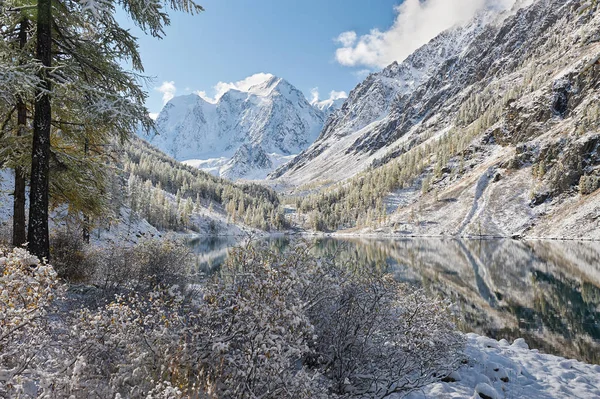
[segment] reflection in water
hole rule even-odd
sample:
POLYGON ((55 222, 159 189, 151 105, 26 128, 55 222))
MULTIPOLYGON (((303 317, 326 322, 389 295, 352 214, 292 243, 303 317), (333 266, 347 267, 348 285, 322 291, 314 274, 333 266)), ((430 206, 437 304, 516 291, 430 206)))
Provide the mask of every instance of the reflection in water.
MULTIPOLYGON (((600 364, 600 242, 558 242, 552 241, 472 240, 404 239, 391 240, 377 239, 343 239, 321 238, 314 241, 314 252, 321 256, 335 255, 336 259, 354 270, 375 270, 392 273, 396 279, 420 286, 430 293, 450 299, 457 305, 457 323, 462 330, 475 332, 496 338, 514 339, 523 336, 531 347, 546 352, 600 364)), ((228 249, 236 243, 232 239, 207 239, 190 242, 190 246, 198 255, 198 270, 210 273, 218 269, 226 258, 228 249)), ((269 239, 269 246, 281 250, 290 245, 290 240, 286 238, 269 239)))
POLYGON ((196 268, 195 272, 199 272, 205 274, 211 274, 218 270, 227 258, 228 253, 228 249, 238 244, 234 237, 222 237, 217 236, 213 237, 205 237, 193 238, 187 242, 188 247, 196 254, 196 268))

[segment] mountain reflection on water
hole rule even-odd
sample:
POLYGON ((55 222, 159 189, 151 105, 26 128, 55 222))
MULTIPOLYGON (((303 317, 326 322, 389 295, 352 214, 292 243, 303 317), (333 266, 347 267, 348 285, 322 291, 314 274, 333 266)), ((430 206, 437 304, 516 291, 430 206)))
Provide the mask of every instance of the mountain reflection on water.
MULTIPOLYGON (((423 287, 428 293, 451 299, 456 306, 457 324, 461 330, 509 340, 524 337, 531 348, 600 365, 600 243, 583 241, 544 241, 421 239, 362 239, 317 238, 313 240, 315 254, 320 255, 336 254, 336 258, 351 267, 373 269, 391 273, 399 280, 423 287)), ((207 273, 216 271, 227 257, 228 249, 237 244, 233 239, 213 238, 190 241, 190 246, 198 256, 198 268, 207 273)), ((272 238, 267 241, 271 247, 282 250, 291 244, 290 238, 272 238)))

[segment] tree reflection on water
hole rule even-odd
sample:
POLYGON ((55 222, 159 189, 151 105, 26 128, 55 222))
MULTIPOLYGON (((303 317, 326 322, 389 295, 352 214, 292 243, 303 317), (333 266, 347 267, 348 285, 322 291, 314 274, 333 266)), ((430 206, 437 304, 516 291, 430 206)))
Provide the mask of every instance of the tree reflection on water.
MULTIPOLYGON (((462 330, 510 340, 520 337, 525 338, 531 348, 600 365, 600 242, 568 241, 460 240, 448 239, 342 239, 328 238, 313 239, 313 250, 319 256, 332 256, 358 273, 364 270, 393 274, 398 280, 423 287, 429 294, 451 299, 456 304, 456 322, 462 330)), ((208 240, 200 239, 189 245, 198 254, 198 269, 210 273, 215 271, 227 256, 228 248, 237 244, 231 239, 208 240)), ((268 239, 265 244, 282 251, 291 244, 290 237, 268 239)))

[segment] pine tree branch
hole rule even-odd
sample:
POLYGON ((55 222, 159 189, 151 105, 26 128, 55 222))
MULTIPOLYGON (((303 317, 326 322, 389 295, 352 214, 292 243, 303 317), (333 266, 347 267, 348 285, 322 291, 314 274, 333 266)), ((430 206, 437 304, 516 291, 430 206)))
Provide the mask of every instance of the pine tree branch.
POLYGON ((16 106, 13 106, 10 110, 7 116, 7 117, 2 124, 2 125, 0 128, 0 137, 1 139, 4 135, 4 134, 6 127, 12 118, 12 114, 13 116, 15 109, 16 111, 16 106))

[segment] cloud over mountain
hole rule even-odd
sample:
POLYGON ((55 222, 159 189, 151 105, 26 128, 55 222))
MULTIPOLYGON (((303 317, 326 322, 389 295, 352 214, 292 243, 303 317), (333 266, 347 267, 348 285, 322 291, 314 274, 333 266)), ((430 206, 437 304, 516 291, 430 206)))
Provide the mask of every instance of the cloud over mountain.
POLYGON ((385 67, 394 61, 401 61, 441 32, 455 25, 469 21, 478 11, 487 7, 502 8, 508 8, 514 4, 514 0, 407 0, 394 8, 397 14, 394 24, 386 31, 374 29, 367 34, 360 36, 354 31, 347 31, 340 34, 335 41, 341 45, 335 52, 336 60, 341 64, 347 66, 365 66, 375 68, 385 67))
POLYGON ((251 87, 261 84, 274 77, 274 75, 267 73, 257 73, 242 80, 235 82, 218 82, 213 88, 213 96, 209 95, 206 91, 196 91, 195 93, 204 99, 204 100, 214 104, 228 91, 232 89, 247 93, 251 87))

